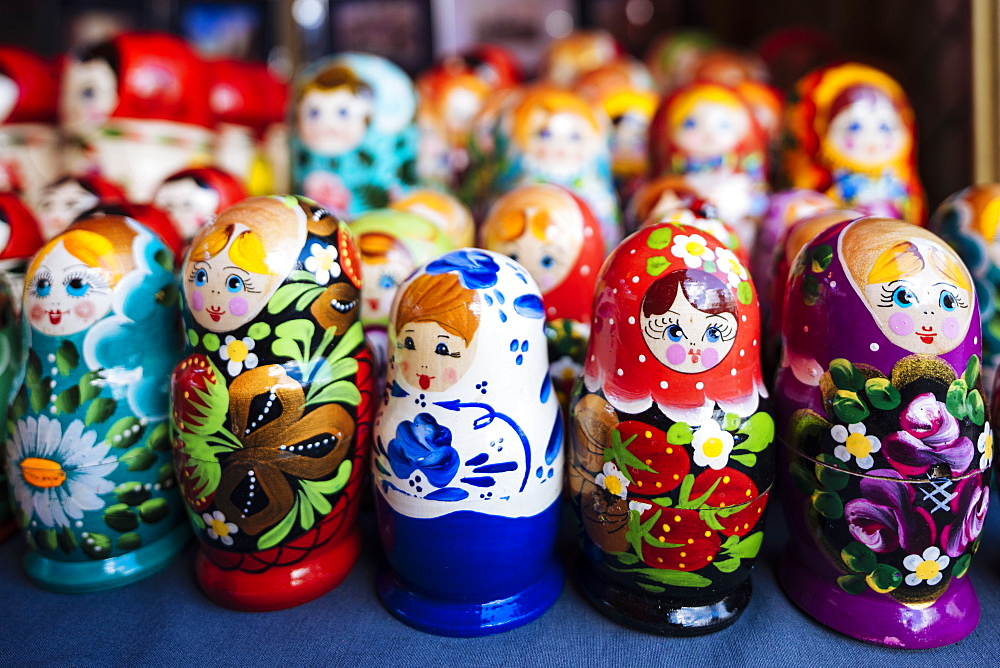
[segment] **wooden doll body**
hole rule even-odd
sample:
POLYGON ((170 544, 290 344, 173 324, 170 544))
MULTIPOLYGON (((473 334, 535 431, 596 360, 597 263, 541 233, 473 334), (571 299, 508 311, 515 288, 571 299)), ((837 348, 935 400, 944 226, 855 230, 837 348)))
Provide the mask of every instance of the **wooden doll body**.
POLYGON ((399 288, 390 321, 390 363, 387 392, 376 419, 373 470, 379 529, 389 565, 376 582, 379 595, 389 611, 411 626, 441 636, 480 636, 521 626, 545 612, 562 590, 562 573, 554 554, 563 476, 563 423, 549 377, 543 322, 544 311, 539 291, 524 268, 503 255, 480 250, 459 249, 424 264, 399 288))
POLYGON ((178 296, 173 281, 173 257, 159 239, 135 220, 107 215, 78 223, 43 246, 29 265, 24 292, 23 310, 29 344, 24 382, 11 408, 12 430, 7 442, 7 460, 16 513, 29 546, 23 564, 29 578, 43 588, 65 592, 97 591, 122 586, 164 568, 189 539, 170 455, 167 384, 170 370, 180 356, 182 342, 177 328, 178 296))
POLYGON ((577 384, 572 411, 573 457, 569 475, 571 500, 578 519, 581 544, 580 577, 586 595, 603 613, 625 625, 664 635, 699 635, 732 625, 748 604, 751 590, 750 569, 761 545, 764 514, 773 476, 773 422, 762 401, 766 394, 760 371, 757 299, 751 281, 730 250, 695 228, 666 223, 647 227, 628 238, 607 259, 597 285, 592 332, 582 383, 577 384))
POLYGON ((182 273, 187 341, 186 357, 174 370, 172 386, 175 461, 189 515, 200 543, 195 569, 202 589, 218 604, 242 610, 271 610, 295 606, 330 591, 346 577, 361 547, 355 520, 368 444, 373 383, 371 362, 359 321, 360 259, 347 226, 311 201, 289 196, 250 198, 226 210, 194 239, 182 273))
POLYGON ((788 596, 807 613, 829 627, 869 643, 902 648, 935 647, 955 642, 972 632, 979 618, 979 604, 967 570, 977 545, 988 505, 993 438, 980 370, 981 333, 973 281, 958 256, 933 234, 902 221, 868 217, 840 223, 817 234, 798 254, 790 274, 782 333, 785 349, 775 388, 778 420, 784 427, 779 471, 791 540, 777 575, 788 596))

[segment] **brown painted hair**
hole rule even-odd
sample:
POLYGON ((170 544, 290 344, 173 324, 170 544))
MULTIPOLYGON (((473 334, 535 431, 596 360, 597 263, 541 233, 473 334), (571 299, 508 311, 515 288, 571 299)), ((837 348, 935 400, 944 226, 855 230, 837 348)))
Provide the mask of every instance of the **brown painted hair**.
POLYGON ((450 273, 436 275, 425 274, 417 278, 408 286, 402 295, 396 312, 395 325, 397 335, 409 322, 435 322, 447 331, 462 338, 468 346, 475 335, 479 325, 478 309, 473 306, 477 299, 476 292, 461 285, 457 275, 450 273))
POLYGON ((679 289, 692 306, 700 311, 714 315, 725 312, 736 316, 736 304, 731 291, 725 283, 714 275, 697 269, 685 269, 671 272, 650 285, 643 298, 642 311, 644 318, 665 313, 674 302, 679 289))

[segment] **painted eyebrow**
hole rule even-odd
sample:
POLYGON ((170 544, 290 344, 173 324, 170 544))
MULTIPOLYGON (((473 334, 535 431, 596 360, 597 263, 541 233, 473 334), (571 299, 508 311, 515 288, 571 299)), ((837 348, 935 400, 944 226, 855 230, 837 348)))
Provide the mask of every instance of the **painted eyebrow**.
POLYGON ((230 265, 225 267, 224 266, 223 270, 236 270, 249 275, 250 272, 247 272, 247 271, 235 266, 230 265))
POLYGON ((932 287, 934 287, 942 285, 957 289, 961 289, 959 287, 954 284, 947 282, 938 282, 932 285, 932 287))
POLYGON ((412 332, 416 331, 411 328, 408 328, 403 330, 404 333, 408 332, 412 332))
POLYGON ((444 338, 449 339, 452 338, 448 335, 438 335, 437 338, 444 338))
POLYGON ((712 314, 707 317, 709 318, 718 318, 723 319, 725 320, 724 316, 720 314, 712 314))

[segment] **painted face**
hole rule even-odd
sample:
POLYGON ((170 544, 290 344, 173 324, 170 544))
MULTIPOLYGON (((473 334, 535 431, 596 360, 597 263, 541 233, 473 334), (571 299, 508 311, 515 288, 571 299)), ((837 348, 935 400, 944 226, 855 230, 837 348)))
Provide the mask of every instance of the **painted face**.
POLYGON ((955 348, 964 338, 968 330, 972 316, 970 292, 960 287, 953 281, 935 271, 926 269, 918 274, 883 283, 867 284, 864 290, 865 297, 869 304, 881 329, 893 343, 911 352, 938 355, 946 353, 955 348))
POLYGON ((388 319, 392 303, 399 286, 415 268, 413 260, 407 251, 398 244, 384 256, 373 262, 362 253, 361 259, 363 280, 361 289, 362 301, 361 317, 364 322, 384 322, 388 319))
POLYGON ((569 273, 582 245, 582 239, 566 239, 560 236, 549 237, 545 240, 538 239, 529 231, 515 240, 499 243, 496 250, 507 255, 523 266, 535 280, 543 294, 549 292, 561 283, 569 273))
POLYGON ((185 296, 194 318, 199 324, 214 332, 227 332, 237 329, 259 313, 282 279, 278 276, 251 272, 236 266, 229 255, 230 248, 239 234, 237 230, 221 252, 207 260, 188 261, 184 285, 185 296))
POLYGON ((47 239, 51 238, 63 231, 82 213, 96 206, 101 201, 98 197, 84 188, 75 179, 69 179, 44 189, 41 194, 38 210, 38 221, 42 229, 43 236, 47 239))
POLYGON ((19 96, 19 89, 16 83, 9 77, 0 73, 0 123, 4 123, 14 108, 19 96))
POLYGON ((727 312, 712 314, 698 310, 687 301, 682 290, 678 289, 674 302, 664 314, 641 315, 641 322, 643 337, 649 349, 660 362, 669 368, 682 373, 692 374, 703 372, 716 366, 727 356, 734 344, 738 326, 735 316, 727 312))
POLYGON ((353 95, 347 88, 342 87, 329 91, 310 90, 303 98, 299 106, 298 115, 299 133, 304 144, 312 150, 325 155, 340 155, 357 147, 363 140, 368 128, 368 121, 372 112, 372 102, 369 97, 353 95))
POLYGON ((895 158, 903 148, 906 141, 906 130, 900 116, 888 100, 879 97, 875 100, 862 99, 852 103, 838 113, 831 121, 827 135, 827 140, 842 156, 862 165, 877 166, 895 158))
POLYGON ((25 311, 33 328, 50 336, 67 336, 84 330, 102 318, 111 308, 113 294, 108 276, 101 270, 90 267, 69 253, 61 241, 54 246, 29 279, 25 295, 25 311))
POLYGON ((586 119, 575 113, 564 112, 552 114, 531 136, 526 147, 526 153, 542 167, 550 167, 556 169, 570 167, 581 169, 594 158, 599 142, 598 133, 586 119))
POLYGON ((749 115, 744 111, 714 102, 703 101, 695 103, 690 112, 673 131, 673 142, 683 151, 694 158, 711 158, 730 152, 748 132, 750 123, 749 115))
POLYGON ((202 188, 192 178, 184 178, 164 183, 159 189, 154 198, 154 204, 168 214, 185 240, 193 238, 199 229, 212 220, 218 209, 220 196, 213 188, 202 188))
POLYGON ((470 367, 475 353, 476 341, 475 335, 468 345, 461 337, 447 331, 435 322, 410 322, 404 326, 397 336, 395 356, 396 362, 404 378, 412 385, 424 391, 439 392, 446 390, 458 382, 470 367))
POLYGON ((85 62, 74 63, 70 65, 63 79, 60 97, 60 113, 63 124, 71 131, 81 134, 89 133, 104 125, 118 104, 117 77, 108 63, 104 60, 96 59, 85 62))

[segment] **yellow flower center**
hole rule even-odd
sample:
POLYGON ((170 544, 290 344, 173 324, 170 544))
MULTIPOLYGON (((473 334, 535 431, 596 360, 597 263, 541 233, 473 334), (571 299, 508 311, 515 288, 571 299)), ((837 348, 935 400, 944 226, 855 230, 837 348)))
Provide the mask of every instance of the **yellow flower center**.
POLYGON ((217 519, 213 519, 210 524, 211 528, 220 538, 229 535, 230 531, 228 524, 224 521, 217 519))
POLYGON ((247 357, 249 353, 249 350, 246 344, 241 340, 234 340, 227 345, 227 351, 231 360, 238 363, 242 363, 247 357))
POLYGON ((993 456, 993 436, 990 432, 985 439, 984 450, 984 455, 988 460, 992 460, 993 456))
POLYGON ((64 483, 67 477, 60 464, 51 460, 41 458, 29 457, 19 462, 24 480, 35 487, 48 488, 58 487, 64 483))
POLYGON ((859 433, 851 433, 848 437, 845 444, 848 451, 851 455, 859 459, 862 459, 869 456, 871 452, 871 444, 867 437, 859 433))
POLYGON ((613 475, 609 475, 605 477, 605 488, 611 493, 617 496, 621 496, 622 490, 622 485, 620 479, 613 475))
POLYGON ((334 259, 330 253, 326 250, 318 252, 315 256, 318 266, 320 270, 328 271, 333 264, 334 259))
POLYGON ((706 247, 698 242, 692 241, 688 241, 685 247, 687 253, 696 257, 699 257, 705 253, 706 247))
POLYGON ((923 580, 929 580, 937 576, 940 571, 940 567, 937 561, 930 560, 926 560, 917 566, 915 573, 917 577, 923 580))
POLYGON ((715 458, 721 455, 723 451, 723 444, 722 440, 716 437, 712 437, 705 441, 702 446, 703 453, 710 458, 715 458))

